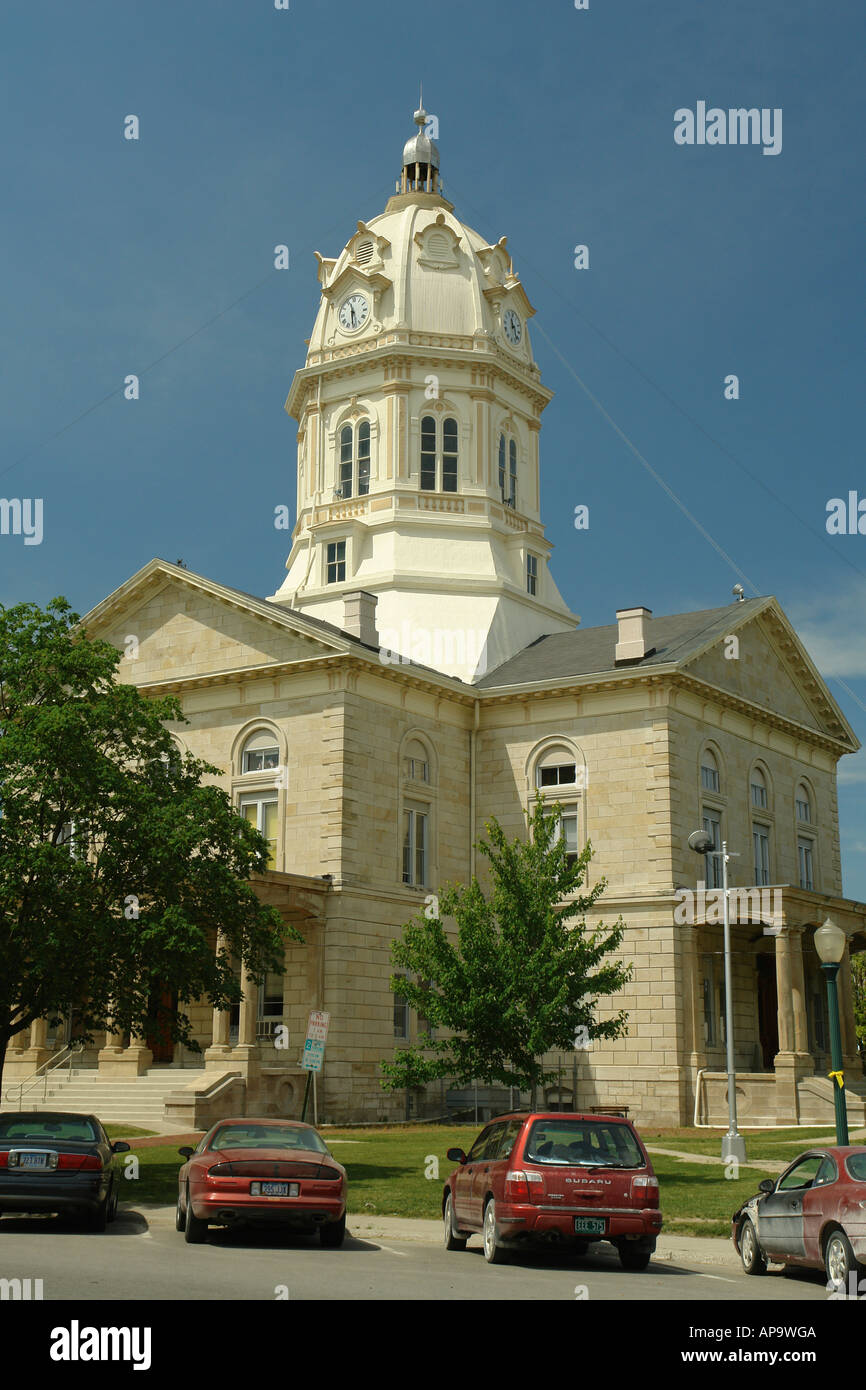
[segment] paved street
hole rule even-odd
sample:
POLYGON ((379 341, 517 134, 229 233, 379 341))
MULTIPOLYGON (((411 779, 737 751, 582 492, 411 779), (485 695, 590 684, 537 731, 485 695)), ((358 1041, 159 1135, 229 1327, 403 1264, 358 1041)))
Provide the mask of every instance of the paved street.
POLYGON ((323 1250, 315 1238, 304 1239, 273 1232, 211 1231, 206 1245, 189 1247, 175 1229, 173 1208, 125 1209, 104 1235, 84 1233, 53 1218, 5 1217, 0 1222, 0 1278, 42 1278, 44 1300, 274 1300, 283 1285, 290 1300, 562 1300, 739 1301, 824 1302, 827 1297, 823 1275, 798 1273, 746 1279, 723 1242, 693 1241, 681 1241, 661 1254, 644 1274, 623 1273, 615 1253, 603 1246, 583 1261, 557 1252, 520 1255, 503 1267, 485 1265, 479 1238, 472 1238, 466 1253, 449 1253, 430 1240, 431 1223, 392 1223, 397 1236, 375 1234, 389 1225, 372 1217, 354 1220, 355 1233, 339 1251, 323 1250), (421 1227, 423 1238, 405 1238, 421 1227))

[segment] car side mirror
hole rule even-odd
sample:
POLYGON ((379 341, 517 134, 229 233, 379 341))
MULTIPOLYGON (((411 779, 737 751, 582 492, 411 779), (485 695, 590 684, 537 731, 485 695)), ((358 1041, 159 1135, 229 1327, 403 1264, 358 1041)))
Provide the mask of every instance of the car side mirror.
POLYGON ((775 1182, 771 1179, 763 1179, 759 1185, 759 1191, 766 1194, 772 1193, 775 1189, 775 1182))
POLYGON ((116 1141, 111 1144, 111 1151, 114 1153, 122 1153, 130 1151, 130 1146, 128 1142, 120 1140, 122 1141, 116 1141))
POLYGON ((187 1146, 178 1149, 178 1153, 185 1158, 190 1158, 195 1152, 194 1148, 187 1146))
POLYGON ((462 1149, 458 1147, 448 1148, 446 1156, 449 1161, 461 1164, 465 1164, 467 1160, 466 1155, 462 1149))

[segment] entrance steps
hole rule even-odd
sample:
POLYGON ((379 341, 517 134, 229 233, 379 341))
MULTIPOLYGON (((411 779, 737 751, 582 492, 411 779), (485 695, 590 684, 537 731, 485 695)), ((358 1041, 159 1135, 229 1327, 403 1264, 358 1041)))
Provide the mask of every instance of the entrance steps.
MULTIPOLYGON (((91 1068, 76 1068, 48 1079, 46 1095, 38 1083, 29 1093, 25 1090, 20 1108, 24 1110, 52 1110, 94 1114, 101 1122, 113 1124, 121 1123, 146 1128, 164 1121, 166 1097, 203 1076, 204 1068, 166 1066, 153 1068, 139 1077, 99 1079, 99 1073, 91 1068)), ((19 1109, 18 1086, 14 1081, 3 1088, 1 1105, 5 1109, 19 1109)))

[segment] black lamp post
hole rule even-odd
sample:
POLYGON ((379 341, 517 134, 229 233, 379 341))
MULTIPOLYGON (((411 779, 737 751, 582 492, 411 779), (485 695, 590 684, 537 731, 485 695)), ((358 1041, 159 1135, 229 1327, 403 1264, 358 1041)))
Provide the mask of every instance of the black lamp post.
POLYGON ((849 1141, 844 1083, 839 1005, 836 980, 847 942, 846 933, 828 917, 820 928, 816 929, 814 936, 815 945, 827 980, 827 984, 832 1070, 831 1075, 834 1085, 834 1099, 837 1145, 847 1146, 849 1141))

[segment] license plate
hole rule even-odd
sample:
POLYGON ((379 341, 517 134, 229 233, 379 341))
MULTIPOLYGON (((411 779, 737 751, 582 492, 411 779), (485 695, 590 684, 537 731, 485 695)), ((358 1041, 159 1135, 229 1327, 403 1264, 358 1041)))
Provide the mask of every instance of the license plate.
POLYGON ((605 1230, 605 1218, 574 1218, 574 1225, 575 1233, 582 1234, 603 1234, 605 1230))
POLYGON ((19 1154, 18 1166, 22 1168, 37 1169, 45 1169, 48 1165, 48 1155, 41 1153, 29 1153, 23 1152, 19 1154))
POLYGON ((297 1196, 299 1192, 299 1183, 275 1182, 262 1182, 261 1187, 261 1195, 268 1197, 276 1197, 297 1196))

